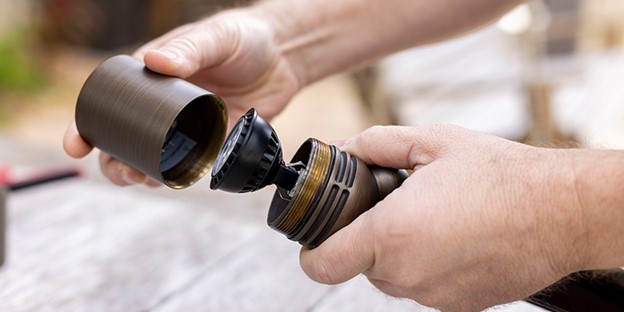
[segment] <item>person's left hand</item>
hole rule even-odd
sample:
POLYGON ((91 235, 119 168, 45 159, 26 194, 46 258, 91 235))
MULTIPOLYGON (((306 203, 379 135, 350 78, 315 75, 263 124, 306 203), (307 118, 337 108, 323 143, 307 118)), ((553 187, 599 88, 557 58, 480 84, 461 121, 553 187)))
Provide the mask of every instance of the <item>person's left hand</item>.
MULTIPOLYGON (((144 61, 147 68, 161 74, 182 78, 191 82, 222 97, 227 106, 230 128, 250 107, 255 107, 264 118, 269 119, 279 113, 291 99, 304 85, 303 79, 304 73, 297 72, 294 68, 302 68, 292 64, 280 42, 276 39, 276 29, 268 16, 253 8, 224 11, 197 22, 181 26, 160 37, 153 40, 141 47, 133 56, 144 61)), ((100 155, 100 167, 105 176, 114 184, 123 186, 144 183, 148 185, 156 186, 160 184, 132 167, 102 151, 100 155)), ((85 157, 93 149, 79 134, 74 120, 68 127, 63 140, 64 148, 68 155, 77 158, 85 157)))
POLYGON ((335 284, 347 281, 362 272, 380 290, 392 296, 410 298, 422 304, 444 310, 472 311, 524 298, 548 286, 567 274, 579 270, 584 258, 585 239, 571 172, 570 162, 565 151, 537 148, 451 126, 435 126, 419 128, 397 127, 374 127, 351 139, 342 149, 367 163, 389 167, 415 169, 414 173, 396 190, 353 222, 330 237, 316 249, 302 248, 300 259, 302 268, 310 278, 321 283, 335 284))

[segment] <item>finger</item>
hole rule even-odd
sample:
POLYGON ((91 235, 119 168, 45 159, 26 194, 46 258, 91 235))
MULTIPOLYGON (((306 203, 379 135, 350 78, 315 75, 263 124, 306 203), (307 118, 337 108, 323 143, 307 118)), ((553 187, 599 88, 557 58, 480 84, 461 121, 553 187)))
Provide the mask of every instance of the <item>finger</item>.
POLYGON ((68 126, 64 135, 63 142, 63 147, 66 153, 72 157, 76 158, 80 158, 85 156, 94 148, 85 142, 79 134, 74 120, 68 126))
POLYGON ((113 183, 120 186, 125 186, 129 185, 146 183, 148 181, 148 177, 142 173, 135 169, 130 167, 109 155, 105 153, 100 153, 100 166, 101 170, 106 177, 113 183))
POLYGON ((373 126, 348 141, 341 149, 361 159, 368 164, 374 164, 386 167, 412 169, 429 163, 440 156, 450 144, 461 140, 467 134, 469 130, 453 126, 406 127, 396 126, 373 126))
POLYGON ((300 255, 300 263, 303 270, 312 280, 325 284, 338 284, 346 281, 354 277, 372 267, 375 261, 374 242, 372 233, 369 229, 370 212, 365 212, 350 224, 337 232, 315 249, 302 248, 300 255))
POLYGON ((230 57, 236 50, 238 40, 235 31, 236 27, 229 27, 230 24, 222 21, 222 23, 206 22, 183 34, 168 41, 156 49, 145 52, 144 60, 147 67, 157 72, 164 74, 183 78, 187 78, 193 75, 200 69, 211 67, 222 63, 230 57))

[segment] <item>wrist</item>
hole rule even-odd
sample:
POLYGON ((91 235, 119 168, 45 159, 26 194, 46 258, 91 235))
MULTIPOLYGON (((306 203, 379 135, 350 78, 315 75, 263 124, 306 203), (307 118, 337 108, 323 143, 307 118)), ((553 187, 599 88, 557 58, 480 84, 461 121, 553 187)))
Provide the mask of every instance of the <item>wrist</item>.
POLYGON ((544 266, 550 269, 553 277, 557 279, 582 269, 585 265, 588 239, 586 234, 582 204, 577 195, 577 176, 573 154, 569 150, 528 147, 533 151, 522 156, 524 162, 531 164, 524 171, 518 173, 518 179, 528 187, 528 191, 525 195, 529 209, 521 213, 518 218, 525 217, 532 224, 531 228, 534 233, 533 239, 538 251, 537 258, 528 261, 541 261, 544 266))
POLYGON ((624 153, 612 151, 579 149, 553 150, 555 157, 545 163, 547 172, 546 197, 543 201, 548 208, 542 218, 546 221, 542 227, 542 237, 552 237, 551 241, 544 245, 544 252, 553 269, 560 277, 576 271, 608 269, 624 265, 624 193, 622 189, 624 183, 624 153))
POLYGON ((587 269, 591 256, 591 238, 589 234, 590 226, 586 217, 587 203, 585 196, 585 192, 582 188, 583 174, 580 166, 583 162, 582 156, 582 150, 562 149, 553 151, 557 156, 555 162, 551 165, 554 170, 554 182, 550 184, 550 191, 557 200, 551 215, 551 221, 553 225, 553 231, 559 232, 559 249, 565 250, 559 260, 559 272, 565 275, 578 271, 587 269))
POLYGON ((267 23, 273 32, 275 42, 281 54, 288 64, 297 78, 300 85, 305 86, 313 82, 337 72, 345 70, 347 66, 339 66, 335 64, 340 57, 325 57, 318 55, 332 51, 325 43, 337 35, 329 23, 323 23, 319 16, 325 10, 315 8, 318 4, 313 2, 285 1, 266 1, 250 8, 253 14, 267 23))
POLYGON ((373 1, 367 0, 354 0, 276 1, 266 0, 250 8, 257 14, 270 23, 281 51, 293 68, 301 82, 306 85, 330 75, 360 67, 381 57, 411 47, 440 41, 479 27, 499 17, 522 1, 518 0, 499 1, 485 0, 462 1, 458 0, 424 1, 416 1, 408 3, 402 0, 373 1))
POLYGON ((585 234, 587 241, 582 270, 607 269, 624 266, 624 152, 618 151, 596 150, 578 150, 575 154, 574 160, 576 176, 575 181, 577 198, 581 205, 585 234))

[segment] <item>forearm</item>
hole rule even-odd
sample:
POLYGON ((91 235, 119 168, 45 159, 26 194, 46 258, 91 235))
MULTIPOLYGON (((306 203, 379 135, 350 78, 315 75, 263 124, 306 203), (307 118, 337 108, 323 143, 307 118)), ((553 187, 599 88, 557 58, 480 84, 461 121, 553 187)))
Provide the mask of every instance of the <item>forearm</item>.
POLYGON ((329 75, 359 66, 382 56, 411 47, 439 41, 465 32, 488 23, 523 1, 519 0, 440 0, 436 1, 414 0, 388 0, 384 1, 366 0, 345 0, 283 1, 275 0, 261 3, 254 8, 259 14, 267 17, 275 30, 276 38, 284 54, 294 67, 298 77, 304 85, 329 75))

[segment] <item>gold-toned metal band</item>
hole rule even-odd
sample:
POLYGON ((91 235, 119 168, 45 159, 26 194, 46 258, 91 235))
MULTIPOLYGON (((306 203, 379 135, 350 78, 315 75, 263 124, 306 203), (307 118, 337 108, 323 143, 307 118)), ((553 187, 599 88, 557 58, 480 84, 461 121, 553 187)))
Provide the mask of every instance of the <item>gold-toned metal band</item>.
POLYGON ((321 185, 328 173, 331 156, 331 150, 330 146, 315 139, 310 139, 312 146, 310 159, 308 163, 307 172, 300 191, 290 204, 291 206, 288 210, 287 214, 283 219, 279 227, 280 230, 289 234, 304 216, 317 191, 323 191, 321 185))

